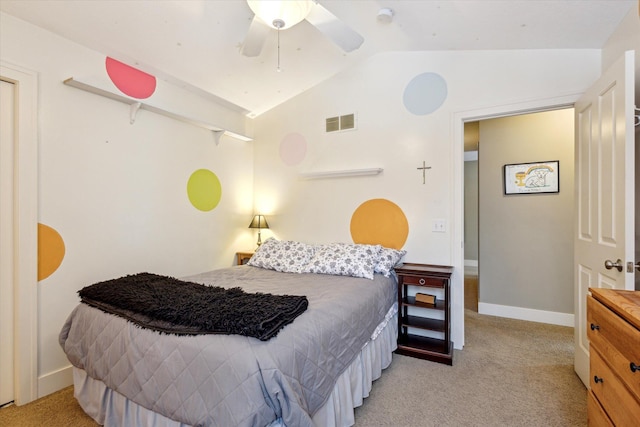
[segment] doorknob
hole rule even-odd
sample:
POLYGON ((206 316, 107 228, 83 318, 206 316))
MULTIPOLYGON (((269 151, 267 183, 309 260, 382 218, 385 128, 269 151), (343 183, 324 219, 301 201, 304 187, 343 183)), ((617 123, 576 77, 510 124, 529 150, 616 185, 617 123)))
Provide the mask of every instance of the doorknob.
POLYGON ((609 270, 615 268, 620 272, 622 272, 623 268, 621 259, 619 259, 615 262, 610 261, 612 260, 606 260, 604 264, 605 268, 609 270))

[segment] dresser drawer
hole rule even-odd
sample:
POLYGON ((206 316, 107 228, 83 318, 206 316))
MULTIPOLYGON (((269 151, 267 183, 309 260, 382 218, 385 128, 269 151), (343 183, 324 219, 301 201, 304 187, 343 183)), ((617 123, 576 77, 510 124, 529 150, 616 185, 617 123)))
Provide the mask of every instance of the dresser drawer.
POLYGON ((590 353, 590 384, 591 390, 604 410, 610 417, 612 422, 618 426, 640 426, 640 402, 634 397, 603 360, 596 347, 592 347, 590 353))
POLYGON ((408 275, 403 275, 402 278, 403 284, 408 285, 443 288, 445 285, 445 279, 429 277, 424 277, 408 275))
POLYGON ((587 392, 587 421, 589 427, 614 427, 611 421, 604 411, 602 407, 598 401, 595 397, 592 391, 587 392))
POLYGON ((587 331, 591 346, 595 347, 612 369, 622 380, 635 396, 640 400, 640 367, 634 371, 634 367, 640 365, 640 331, 632 326, 598 301, 589 296, 587 300, 587 327, 587 331))

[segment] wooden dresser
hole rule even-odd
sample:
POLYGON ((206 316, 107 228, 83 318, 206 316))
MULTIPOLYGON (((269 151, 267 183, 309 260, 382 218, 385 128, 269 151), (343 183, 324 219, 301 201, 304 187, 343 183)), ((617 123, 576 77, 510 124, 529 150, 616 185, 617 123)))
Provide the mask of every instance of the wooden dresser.
POLYGON ((590 343, 590 390, 588 394, 588 426, 640 426, 640 292, 591 288, 591 295, 587 297, 587 330, 590 343))

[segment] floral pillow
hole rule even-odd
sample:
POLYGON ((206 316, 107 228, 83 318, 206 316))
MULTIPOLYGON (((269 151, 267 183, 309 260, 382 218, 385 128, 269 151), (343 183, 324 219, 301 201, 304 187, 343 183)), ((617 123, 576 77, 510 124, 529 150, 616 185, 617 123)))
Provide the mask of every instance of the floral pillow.
POLYGON ((374 275, 374 269, 377 262, 381 246, 377 245, 350 244, 342 243, 333 243, 333 244, 317 246, 315 253, 309 263, 303 268, 302 272, 307 273, 312 273, 341 275, 373 279, 374 275))
POLYGON ((292 241, 279 241, 271 237, 262 244, 247 263, 249 265, 262 268, 274 270, 280 272, 301 273, 303 268, 310 260, 314 253, 314 246, 303 243, 292 241))
POLYGON ((392 269, 396 266, 402 257, 406 254, 406 250, 397 250, 395 249, 382 247, 380 251, 378 261, 374 268, 375 273, 383 274, 385 277, 389 277, 392 269))

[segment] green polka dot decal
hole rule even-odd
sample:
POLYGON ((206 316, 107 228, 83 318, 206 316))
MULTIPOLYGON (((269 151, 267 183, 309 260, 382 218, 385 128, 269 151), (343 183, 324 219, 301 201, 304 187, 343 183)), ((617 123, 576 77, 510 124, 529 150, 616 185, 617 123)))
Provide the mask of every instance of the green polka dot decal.
POLYGON ((192 173, 187 184, 187 194, 192 205, 197 209, 205 212, 213 210, 218 204, 221 198, 222 190, 220 182, 217 176, 209 170, 205 169, 199 169, 192 173))

